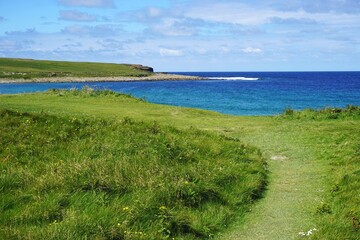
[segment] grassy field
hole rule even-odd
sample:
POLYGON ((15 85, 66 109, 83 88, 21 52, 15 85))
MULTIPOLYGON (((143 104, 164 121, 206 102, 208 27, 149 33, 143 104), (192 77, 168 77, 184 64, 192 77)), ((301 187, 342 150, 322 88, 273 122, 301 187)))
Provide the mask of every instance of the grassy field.
MULTIPOLYGON (((360 216, 359 202, 360 190, 360 116, 358 107, 350 107, 344 110, 330 109, 315 112, 310 110, 299 112, 287 110, 284 115, 272 117, 238 117, 219 114, 214 112, 152 104, 139 100, 106 92, 98 93, 88 89, 81 91, 54 91, 45 93, 18 95, 0 95, 0 109, 31 113, 24 116, 11 112, 3 112, 2 122, 14 121, 19 126, 25 125, 28 118, 34 131, 45 125, 40 122, 50 118, 60 126, 64 125, 71 129, 70 119, 76 118, 75 122, 81 120, 81 129, 92 131, 89 126, 104 125, 103 131, 98 126, 97 131, 106 133, 93 138, 97 141, 106 143, 103 147, 88 149, 92 144, 83 146, 86 150, 77 158, 73 151, 80 151, 81 141, 74 137, 71 146, 78 146, 74 149, 64 145, 64 152, 71 154, 73 161, 68 160, 64 166, 65 172, 76 171, 74 164, 84 164, 83 171, 95 179, 102 178, 94 173, 102 172, 109 176, 114 173, 105 168, 95 171, 91 171, 95 163, 83 160, 90 160, 92 155, 104 152, 104 156, 109 157, 114 153, 108 149, 121 143, 107 127, 119 129, 128 121, 133 122, 143 133, 154 127, 154 120, 165 138, 176 138, 182 152, 201 147, 195 166, 170 166, 159 160, 158 168, 166 167, 180 175, 198 168, 199 174, 207 179, 198 184, 199 192, 203 187, 218 191, 214 196, 226 196, 230 199, 226 204, 206 195, 210 202, 188 207, 182 198, 170 201, 174 206, 169 215, 161 212, 170 210, 169 203, 158 202, 149 212, 172 221, 176 219, 185 224, 171 224, 161 230, 159 223, 165 220, 153 219, 154 224, 161 233, 161 237, 173 236, 177 239, 207 238, 215 232, 214 238, 221 239, 300 239, 304 237, 315 239, 358 239, 360 232, 358 220, 360 216), (248 184, 244 182, 216 185, 217 172, 208 170, 218 164, 215 159, 203 157, 204 153, 216 154, 211 146, 228 146, 221 162, 233 164, 233 147, 242 146, 242 141, 260 149, 269 164, 268 184, 265 196, 258 201, 244 215, 244 208, 234 205, 237 194, 248 184), (176 226, 171 233, 166 233, 169 226, 176 226), (32 118, 39 119, 40 123, 33 123, 32 118), (105 139, 105 135, 110 135, 112 141, 105 139), (221 226, 223 219, 227 220, 226 224, 221 226), (209 211, 205 215, 198 211, 209 211), (213 209, 203 206, 213 206, 217 212, 213 209), (203 163, 210 168, 204 169, 203 163), (194 220, 197 212, 199 218, 194 220), (211 225, 219 223, 218 227, 211 225)), ((78 213, 81 220, 104 219, 94 214, 102 211, 76 212, 76 207, 80 202, 81 194, 90 193, 95 195, 85 197, 90 209, 100 206, 105 207, 96 203, 97 194, 104 192, 90 188, 101 188, 102 184, 93 181, 87 188, 67 197, 67 207, 71 205, 74 212, 69 212, 69 219, 61 215, 61 219, 71 221, 50 225, 48 220, 38 225, 21 214, 19 222, 12 222, 3 214, 2 223, 3 233, 26 234, 32 229, 40 234, 55 233, 52 228, 56 225, 58 233, 65 231, 63 227, 70 227, 71 234, 81 234, 80 229, 91 229, 91 234, 116 233, 110 226, 119 222, 121 227, 120 233, 125 234, 125 226, 136 232, 153 228, 145 224, 140 227, 129 225, 123 225, 114 217, 111 223, 104 221, 100 228, 94 224, 82 225, 76 217, 78 213)), ((1 180, 1 185, 8 184, 4 179, 13 179, 20 181, 15 172, 25 173, 26 162, 14 164, 2 156, 1 167, 12 168, 1 180), (13 178, 8 174, 15 174, 13 178)), ((24 189, 28 194, 25 200, 10 198, 12 196, 2 197, 2 202, 14 201, 12 210, 2 208, 3 213, 16 214, 16 203, 31 200, 37 187, 47 185, 45 180, 39 182, 24 189)), ((245 147, 252 151, 251 158, 256 164, 255 179, 250 178, 245 182, 262 183, 248 186, 251 190, 264 185, 259 176, 264 177, 265 172, 260 171, 262 162, 256 150, 251 147, 245 147)), ((48 163, 42 162, 50 172, 57 160, 65 159, 64 153, 59 157, 55 157, 48 163)), ((151 143, 159 144, 158 134, 148 133, 145 138, 151 143)), ((31 206, 36 209, 41 207, 58 210, 56 203, 45 203, 44 206, 31 206)), ((115 209, 120 212, 129 205, 124 198, 115 209)), ((149 151, 155 156, 164 150, 156 150, 155 144, 150 144, 149 151)), ((245 199, 241 206, 246 206, 251 195, 241 194, 238 200, 245 199)), ((182 186, 179 182, 172 182, 171 177, 165 182, 177 189, 182 186)), ((103 161, 104 165, 114 167, 113 163, 95 155, 97 161, 103 161)), ((7 138, 19 138, 21 130, 16 134, 8 133, 7 138)), ((70 186, 80 186, 84 181, 73 182, 69 180, 70 186)), ((28 143, 11 144, 25 149, 28 143)), ((179 178, 184 182, 195 184, 185 178, 179 178)), ((3 129, 12 129, 7 124, 3 129)), ((52 149, 57 154, 63 152, 52 149)), ((137 239, 133 234, 129 239, 137 239)), ((135 139, 142 137, 135 134, 135 139)), ((47 139, 42 134, 40 139, 47 139)), ((130 209, 139 207, 135 204, 130 209)), ((125 224, 132 224, 130 219, 125 224)), ((110 235, 100 235, 105 238, 110 235)), ((14 184, 15 190, 19 185, 14 184)), ((246 172, 251 175, 252 170, 246 172)), ((2 130, 1 137, 5 136, 2 130)))
POLYGON ((151 72, 142 70, 130 65, 124 64, 99 63, 87 62, 74 62, 56 61, 40 60, 22 59, 0 58, 0 78, 6 78, 15 79, 20 78, 29 79, 33 78, 66 77, 113 77, 118 76, 125 77, 130 76, 134 77, 147 76, 151 74, 151 72))
MULTIPOLYGON (((250 203, 261 196, 266 184, 266 166, 263 158, 256 148, 244 145, 236 139, 194 129, 180 130, 153 122, 143 122, 134 120, 128 117, 112 120, 97 119, 91 116, 53 116, 42 113, 32 113, 3 110, 0 114, 1 178, 0 182, 1 206, 1 239, 15 238, 26 239, 67 239, 94 238, 111 239, 164 239, 171 238, 182 239, 209 238, 233 222, 237 214, 246 212, 250 203)), ((94 92, 93 98, 103 98, 123 102, 142 102, 123 95, 115 94, 111 92, 94 92)), ((64 96, 81 97, 89 93, 85 91, 64 92, 64 96)))

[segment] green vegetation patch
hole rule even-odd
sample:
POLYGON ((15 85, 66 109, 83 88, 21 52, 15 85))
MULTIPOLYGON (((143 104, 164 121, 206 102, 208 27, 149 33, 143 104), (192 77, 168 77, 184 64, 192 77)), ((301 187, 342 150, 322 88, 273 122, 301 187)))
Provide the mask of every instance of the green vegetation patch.
POLYGON ((326 174, 326 184, 321 202, 317 207, 314 216, 317 222, 317 228, 319 232, 314 233, 313 239, 358 239, 360 235, 360 141, 360 106, 353 106, 349 105, 345 108, 326 108, 317 110, 309 109, 299 111, 295 111, 288 109, 278 118, 283 119, 290 120, 287 124, 295 123, 301 124, 307 128, 302 134, 307 142, 314 151, 313 157, 326 164, 328 171, 326 174))
MULTIPOLYGON (((32 113, 22 118, 16 113, 10 113, 17 123, 0 127, 0 148, 1 184, 8 187, 0 193, 1 210, 1 238, 78 238, 82 235, 91 237, 129 239, 160 239, 164 238, 187 239, 206 238, 215 232, 220 231, 214 238, 231 239, 358 239, 360 232, 359 222, 360 170, 360 119, 359 106, 350 106, 344 109, 330 108, 318 110, 291 111, 287 114, 273 117, 237 117, 201 110, 153 104, 122 94, 86 88, 82 90, 54 90, 44 93, 0 95, 0 109, 32 113), (91 169, 107 169, 116 160, 125 167, 131 163, 139 165, 140 160, 126 162, 118 161, 122 157, 106 160, 100 156, 112 156, 107 151, 119 141, 114 132, 106 129, 112 126, 141 129, 143 135, 129 133, 128 144, 135 154, 127 154, 129 159, 139 159, 140 151, 151 151, 164 161, 156 171, 155 177, 142 181, 157 186, 153 180, 165 175, 165 168, 172 175, 158 182, 170 187, 168 192, 163 185, 149 191, 132 190, 144 168, 138 168, 140 172, 131 171, 137 178, 127 178, 129 187, 109 187, 101 181, 85 185, 86 181, 78 180, 78 186, 71 181, 61 191, 53 192, 53 196, 35 186, 56 180, 45 180, 45 172, 50 175, 52 169, 58 161, 67 179, 71 179, 74 171, 87 171, 88 179, 102 179, 95 174, 105 170, 89 171, 90 165, 102 161, 107 164, 93 165, 91 169), (34 127, 35 121, 31 121, 35 116, 57 122, 53 135, 65 139, 71 139, 70 143, 53 143, 53 153, 43 141, 36 148, 24 142, 23 132, 16 129, 28 119, 38 139, 47 139, 40 134, 40 126, 34 127), (12 149, 30 147, 27 151, 39 149, 49 152, 48 158, 36 158, 38 169, 26 163, 30 153, 20 150, 25 156, 5 154, 10 145, 12 149), (260 149, 269 162, 269 183, 265 198, 250 206, 246 204, 261 195, 265 181, 263 163, 257 150, 243 146, 241 142, 246 142, 260 149), (79 134, 69 124, 74 117, 85 133, 93 127, 104 128, 103 132, 94 129, 93 134, 85 134, 88 143, 75 139, 79 134), (177 145, 181 152, 186 154, 188 161, 180 161, 183 155, 171 158, 163 153, 167 143, 172 139, 180 143, 167 145, 172 149, 177 145), (154 144, 161 135, 167 140, 157 147, 146 147, 145 140, 138 146, 142 137, 154 144), (247 150, 238 154, 245 157, 239 162, 235 161, 234 150, 239 147, 247 150), (72 138, 65 137, 61 127, 63 123, 69 128, 72 138), (225 230, 221 230, 236 217, 240 220, 225 230), (102 217, 106 207, 110 205, 108 217, 102 217), (47 220, 50 212, 61 213, 61 217, 51 213, 51 220, 47 220), (97 145, 97 149, 79 151, 81 145, 85 150, 97 145), (33 185, 24 185, 28 180, 35 179, 33 185), (225 163, 232 167, 215 168, 225 163), (251 207, 251 211, 243 214, 244 210, 251 207), (305 236, 309 231, 315 228, 311 235, 305 236), (183 130, 178 130, 164 125, 170 125, 183 130), (89 144, 97 140, 102 144, 89 144), (105 200, 101 200, 99 193, 103 194, 105 200), (73 192, 69 186, 77 186, 73 192), (98 203, 106 200, 105 206, 98 203), (85 159, 96 159, 92 163, 85 159), (227 137, 216 136, 220 133, 227 137), (39 162, 47 167, 43 169, 39 162), (131 222, 140 223, 134 226, 131 222)), ((153 171, 154 163, 142 157, 147 164, 146 171, 153 171)), ((64 182, 58 172, 57 182, 64 182)), ((53 125, 41 124, 43 128, 53 125)))
POLYGON ((144 70, 146 67, 138 65, 104 63, 86 62, 77 62, 55 61, 25 59, 24 59, 0 58, 0 78, 21 79, 41 78, 62 77, 135 77, 147 76, 152 74, 152 72, 144 70))
POLYGON ((301 119, 320 120, 343 119, 360 119, 360 106, 357 106, 349 105, 345 108, 331 108, 329 107, 322 109, 317 110, 313 109, 307 109, 299 111, 294 110, 289 108, 284 110, 286 111, 280 116, 283 117, 287 119, 301 119))
POLYGON ((78 239, 82 238, 117 239, 164 239, 171 238, 180 239, 209 238, 215 233, 225 228, 234 220, 236 215, 247 210, 247 206, 255 199, 260 197, 266 185, 266 165, 260 153, 256 148, 245 146, 236 139, 222 136, 194 129, 180 130, 171 127, 159 126, 156 122, 150 123, 135 121, 127 117, 114 121, 95 118, 58 117, 40 113, 31 113, 2 110, 0 114, 0 197, 0 238, 5 239, 15 238, 22 239, 78 239))

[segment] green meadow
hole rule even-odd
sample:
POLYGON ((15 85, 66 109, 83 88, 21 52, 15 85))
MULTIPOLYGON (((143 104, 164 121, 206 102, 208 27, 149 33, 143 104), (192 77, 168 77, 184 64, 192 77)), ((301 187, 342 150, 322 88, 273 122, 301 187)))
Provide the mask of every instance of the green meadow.
POLYGON ((13 79, 27 79, 38 78, 61 77, 129 77, 127 76, 136 77, 147 76, 151 74, 151 72, 142 70, 140 65, 119 64, 107 63, 83 62, 75 62, 57 61, 41 60, 6 58, 0 58, 0 78, 13 79))
POLYGON ((0 239, 7 239, 303 239, 359 239, 360 233, 360 107, 350 106, 343 109, 306 110, 298 112, 288 109, 282 115, 263 117, 240 117, 220 114, 215 112, 153 104, 129 96, 108 91, 97 91, 88 88, 81 90, 55 90, 39 93, 0 96, 0 239))

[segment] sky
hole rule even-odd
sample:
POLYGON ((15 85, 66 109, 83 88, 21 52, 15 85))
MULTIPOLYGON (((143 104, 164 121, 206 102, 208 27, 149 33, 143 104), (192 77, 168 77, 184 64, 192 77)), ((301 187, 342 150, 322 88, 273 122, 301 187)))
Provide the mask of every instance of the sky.
POLYGON ((0 57, 8 57, 76 61, 125 63, 136 63, 153 67, 157 72, 196 71, 360 71, 360 0, 154 0, 150 1, 142 0, 0 0, 0 57))

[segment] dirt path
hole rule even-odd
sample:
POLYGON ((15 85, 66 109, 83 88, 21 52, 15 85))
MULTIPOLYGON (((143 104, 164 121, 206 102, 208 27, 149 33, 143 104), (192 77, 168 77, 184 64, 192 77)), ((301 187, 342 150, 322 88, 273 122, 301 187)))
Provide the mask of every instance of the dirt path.
POLYGON ((245 218, 243 223, 236 224, 228 234, 222 236, 221 239, 296 239, 300 238, 299 232, 304 232, 316 227, 312 217, 320 204, 322 199, 324 180, 324 171, 325 167, 314 158, 314 150, 307 141, 306 137, 302 135, 303 129, 293 125, 291 130, 280 126, 267 126, 268 130, 255 131, 250 134, 242 135, 242 139, 262 149, 266 158, 269 159, 270 181, 264 198, 259 201, 245 218))

